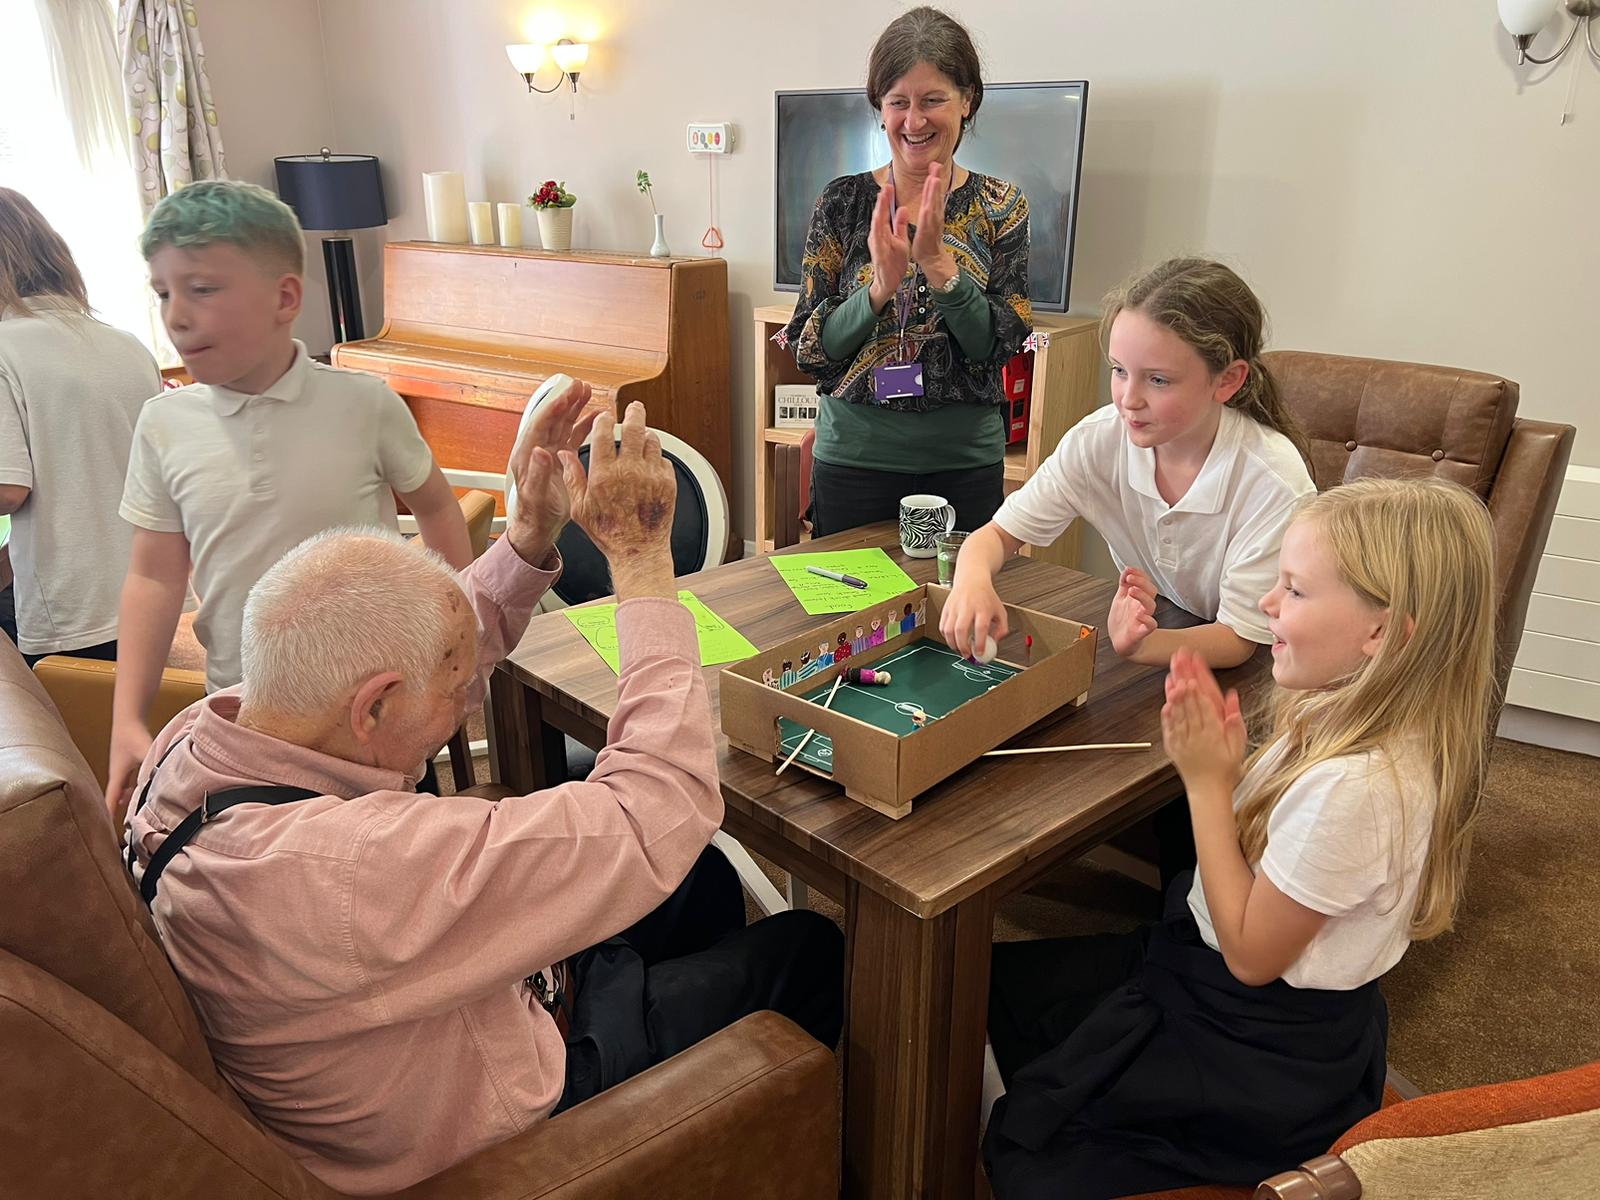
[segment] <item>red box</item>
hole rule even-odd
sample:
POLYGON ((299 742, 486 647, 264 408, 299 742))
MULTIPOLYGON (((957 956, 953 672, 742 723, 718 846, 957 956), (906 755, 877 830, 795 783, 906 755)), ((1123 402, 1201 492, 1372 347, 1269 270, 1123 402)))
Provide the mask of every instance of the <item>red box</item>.
POLYGON ((1008 428, 1007 445, 1027 440, 1027 436, 1033 372, 1033 352, 1025 351, 1012 357, 1004 367, 1002 373, 1008 428))

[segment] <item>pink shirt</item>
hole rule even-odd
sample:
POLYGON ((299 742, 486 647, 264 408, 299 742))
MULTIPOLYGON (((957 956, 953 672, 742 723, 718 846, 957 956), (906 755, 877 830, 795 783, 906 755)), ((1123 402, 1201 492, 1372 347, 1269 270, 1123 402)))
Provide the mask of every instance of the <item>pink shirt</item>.
MULTIPOLYGON (((681 881, 722 821, 712 722, 692 617, 676 600, 635 599, 619 606, 619 704, 590 779, 499 802, 416 794, 413 777, 337 759, 236 725, 237 691, 216 692, 176 717, 154 744, 147 768, 181 735, 191 735, 161 767, 147 804, 129 823, 141 866, 206 792, 260 783, 299 786, 327 794, 284 806, 237 806, 205 825, 163 873, 152 912, 167 954, 195 1005, 218 1067, 261 1121, 307 1169, 338 1190, 358 1194, 390 1192, 427 1177, 547 1117, 564 1087, 565 1047, 552 1019, 532 996, 525 977, 623 930, 659 904, 681 881)), ((480 682, 523 634, 534 605, 556 574, 528 567, 503 538, 460 576, 481 627, 480 682)))

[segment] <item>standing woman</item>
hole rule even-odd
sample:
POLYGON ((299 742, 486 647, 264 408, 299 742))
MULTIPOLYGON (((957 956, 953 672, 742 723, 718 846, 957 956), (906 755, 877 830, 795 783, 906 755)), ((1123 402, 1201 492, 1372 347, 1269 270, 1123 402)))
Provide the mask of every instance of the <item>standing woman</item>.
POLYGON ((917 6, 893 21, 878 38, 868 63, 867 99, 881 117, 891 156, 886 167, 833 180, 820 196, 809 227, 803 263, 803 290, 794 318, 778 337, 820 386, 812 489, 814 533, 820 536, 898 516, 898 500, 907 493, 932 491, 955 506, 957 528, 973 531, 988 522, 1002 501, 1006 433, 1001 368, 1021 347, 1033 320, 1028 295, 1029 218, 1026 199, 1014 184, 965 170, 953 161, 959 143, 981 106, 983 91, 978 54, 965 27, 938 9, 917 6), (911 363, 920 368, 898 373, 884 368, 911 363))
POLYGON ((132 529, 118 514, 135 421, 144 402, 161 391, 161 376, 149 351, 132 335, 109 327, 92 316, 83 279, 65 242, 24 195, 0 186, 0 514, 12 515, 11 553, 18 646, 30 663, 52 652, 115 660, 119 597, 130 554, 132 529))

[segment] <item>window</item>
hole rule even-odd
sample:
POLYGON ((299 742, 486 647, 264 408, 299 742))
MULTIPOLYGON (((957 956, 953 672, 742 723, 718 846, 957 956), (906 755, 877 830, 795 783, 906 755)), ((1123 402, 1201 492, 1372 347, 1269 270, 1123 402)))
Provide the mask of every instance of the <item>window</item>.
MULTIPOLYGON (((125 144, 95 151, 87 164, 80 157, 57 85, 36 4, 8 2, 0 6, 0 183, 26 195, 67 242, 84 277, 91 305, 103 321, 132 333, 150 347, 163 367, 179 362, 162 330, 137 242, 143 224, 134 172, 125 144)), ((93 0, 110 7, 113 0, 93 0)))

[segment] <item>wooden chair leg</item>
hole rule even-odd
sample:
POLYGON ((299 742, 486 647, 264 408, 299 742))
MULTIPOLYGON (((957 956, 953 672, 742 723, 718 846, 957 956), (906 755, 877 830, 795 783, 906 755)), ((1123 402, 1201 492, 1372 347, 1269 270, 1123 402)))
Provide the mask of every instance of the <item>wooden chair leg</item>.
POLYGON ((475 775, 466 727, 462 726, 454 733, 446 744, 451 765, 455 788, 458 794, 476 785, 475 775))

